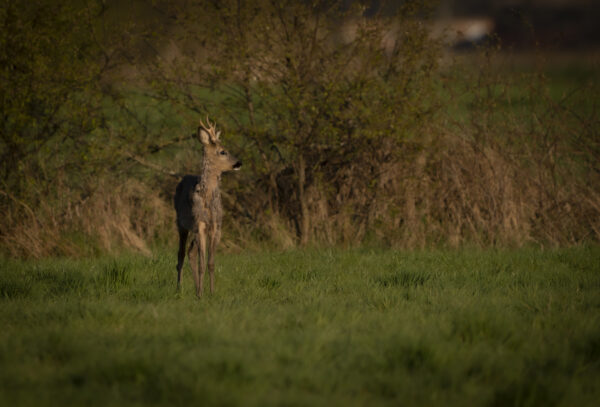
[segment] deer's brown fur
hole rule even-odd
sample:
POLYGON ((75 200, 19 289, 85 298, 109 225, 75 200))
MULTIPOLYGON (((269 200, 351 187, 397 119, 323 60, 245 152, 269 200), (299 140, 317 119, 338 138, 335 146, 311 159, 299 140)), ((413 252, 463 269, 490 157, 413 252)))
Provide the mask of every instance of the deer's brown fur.
POLYGON ((191 242, 187 250, 195 284, 197 297, 201 297, 203 292, 203 280, 207 264, 210 278, 210 291, 214 293, 214 268, 215 252, 221 236, 222 210, 220 187, 221 174, 227 171, 238 170, 243 164, 224 149, 219 139, 220 133, 212 123, 207 119, 207 124, 201 122, 197 132, 197 137, 204 147, 202 168, 200 176, 186 175, 177 186, 174 198, 175 209, 177 214, 177 224, 179 235, 179 245, 177 271, 177 286, 179 291, 181 285, 182 269, 184 264, 188 234, 192 233, 191 242), (198 273, 198 262, 200 265, 198 273))

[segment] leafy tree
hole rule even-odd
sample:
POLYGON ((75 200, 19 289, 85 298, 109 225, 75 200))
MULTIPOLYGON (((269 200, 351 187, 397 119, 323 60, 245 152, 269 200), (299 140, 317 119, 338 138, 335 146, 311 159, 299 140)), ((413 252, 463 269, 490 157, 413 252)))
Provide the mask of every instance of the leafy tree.
POLYGON ((69 222, 77 221, 69 211, 94 193, 106 173, 117 174, 125 161, 120 159, 122 147, 136 137, 139 132, 125 133, 115 128, 116 117, 127 117, 120 92, 114 84, 115 69, 122 65, 125 55, 127 31, 120 31, 118 21, 112 23, 113 32, 104 26, 105 2, 95 1, 83 2, 77 1, 57 2, 46 0, 19 1, 3 0, 0 4, 0 82, 1 102, 0 119, 0 207, 3 214, 0 229, 0 239, 15 252, 37 255, 53 250, 69 222))
POLYGON ((376 193, 381 190, 380 177, 384 164, 398 160, 407 152, 406 143, 419 138, 419 125, 432 111, 432 88, 439 48, 429 35, 422 18, 425 8, 420 2, 408 2, 400 6, 368 10, 359 3, 321 1, 309 2, 266 1, 228 1, 187 3, 181 8, 174 6, 168 11, 176 20, 182 34, 170 37, 178 51, 177 56, 167 63, 161 59, 154 66, 156 94, 197 112, 210 112, 226 118, 226 124, 233 134, 244 135, 238 141, 249 164, 252 192, 239 185, 238 199, 247 203, 243 206, 286 218, 294 224, 300 243, 308 243, 320 225, 314 214, 316 200, 330 215, 349 210, 357 223, 369 223, 376 193), (214 95, 197 93, 198 88, 215 89, 214 95), (257 187, 263 189, 262 199, 258 199, 257 187), (215 93, 223 99, 214 105, 215 93))

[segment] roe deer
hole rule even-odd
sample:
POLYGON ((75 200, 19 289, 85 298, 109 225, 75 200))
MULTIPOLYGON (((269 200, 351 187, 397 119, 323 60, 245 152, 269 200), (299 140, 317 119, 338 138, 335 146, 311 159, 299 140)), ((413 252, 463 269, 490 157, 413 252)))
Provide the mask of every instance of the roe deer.
POLYGON ((193 237, 188 250, 188 255, 196 288, 196 296, 201 297, 203 293, 203 281, 207 261, 210 280, 210 292, 214 293, 214 268, 215 252, 221 236, 222 210, 220 187, 221 174, 226 171, 239 170, 242 163, 226 151, 222 146, 219 140, 220 132, 207 118, 207 125, 201 121, 197 131, 197 137, 204 147, 201 176, 185 175, 177 186, 174 198, 174 203, 177 216, 177 224, 179 235, 179 245, 177 271, 177 290, 181 289, 182 268, 184 263, 188 233, 192 233, 193 237), (198 275, 198 260, 200 264, 200 272, 198 275), (207 248, 208 255, 206 260, 207 248))

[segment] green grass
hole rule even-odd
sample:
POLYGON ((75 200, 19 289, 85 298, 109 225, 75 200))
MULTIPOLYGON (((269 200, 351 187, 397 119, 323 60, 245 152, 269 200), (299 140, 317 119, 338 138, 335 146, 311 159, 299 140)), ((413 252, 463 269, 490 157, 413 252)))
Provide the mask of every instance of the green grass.
POLYGON ((600 247, 589 246, 566 249, 479 250, 408 252, 381 250, 319 250, 221 255, 217 263, 217 293, 199 300, 194 298, 191 275, 188 268, 183 293, 175 293, 174 253, 164 251, 151 258, 128 256, 90 260, 54 259, 39 261, 0 260, 0 405, 228 405, 233 406, 312 405, 476 405, 505 406, 594 405, 600 397, 600 247))

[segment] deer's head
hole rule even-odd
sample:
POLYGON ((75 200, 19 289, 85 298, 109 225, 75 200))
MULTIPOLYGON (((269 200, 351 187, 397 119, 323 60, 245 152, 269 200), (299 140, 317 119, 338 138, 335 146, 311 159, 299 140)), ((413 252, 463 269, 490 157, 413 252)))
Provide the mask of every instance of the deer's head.
POLYGON ((206 124, 201 121, 197 132, 197 137, 204 147, 204 158, 210 169, 220 173, 228 171, 237 170, 241 168, 242 164, 239 160, 229 153, 222 145, 219 139, 221 132, 217 130, 215 124, 211 124, 207 117, 206 124))

